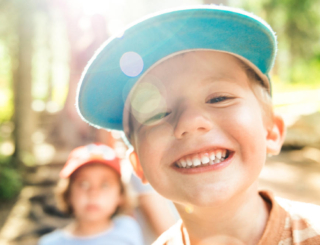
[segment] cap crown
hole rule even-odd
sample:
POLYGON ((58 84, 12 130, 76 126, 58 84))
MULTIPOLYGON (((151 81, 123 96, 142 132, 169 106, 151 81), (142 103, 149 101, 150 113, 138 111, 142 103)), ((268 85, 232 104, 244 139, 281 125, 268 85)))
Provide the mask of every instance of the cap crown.
POLYGON ((127 28, 121 36, 110 38, 100 49, 89 63, 82 77, 78 92, 77 103, 78 111, 82 119, 99 128, 123 130, 123 112, 128 95, 135 84, 151 67, 169 57, 179 53, 195 50, 216 50, 233 54, 250 64, 262 79, 266 87, 270 87, 268 74, 273 65, 276 53, 276 38, 273 31, 267 23, 258 17, 243 10, 218 6, 203 6, 172 10, 149 16, 127 28))
POLYGON ((60 177, 65 178, 69 177, 73 173, 79 168, 84 165, 91 163, 99 163, 104 164, 114 169, 117 173, 121 174, 120 167, 120 159, 116 156, 115 151, 111 148, 105 145, 96 143, 76 148, 70 153, 67 161, 64 167, 60 173, 60 177))

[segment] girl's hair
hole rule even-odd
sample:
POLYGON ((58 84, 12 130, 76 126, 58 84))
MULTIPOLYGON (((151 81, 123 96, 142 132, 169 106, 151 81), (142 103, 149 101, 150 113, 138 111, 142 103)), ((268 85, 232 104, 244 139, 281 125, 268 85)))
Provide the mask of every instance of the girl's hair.
MULTIPOLYGON (((66 214, 73 215, 73 209, 71 204, 70 203, 70 196, 71 186, 73 182, 76 171, 69 178, 63 179, 64 178, 59 179, 58 183, 55 189, 55 197, 57 205, 59 210, 66 214)), ((111 217, 112 218, 117 215, 122 214, 130 214, 132 210, 132 201, 128 193, 128 189, 125 183, 123 183, 123 182, 119 176, 120 192, 120 194, 123 198, 123 200, 111 217)))

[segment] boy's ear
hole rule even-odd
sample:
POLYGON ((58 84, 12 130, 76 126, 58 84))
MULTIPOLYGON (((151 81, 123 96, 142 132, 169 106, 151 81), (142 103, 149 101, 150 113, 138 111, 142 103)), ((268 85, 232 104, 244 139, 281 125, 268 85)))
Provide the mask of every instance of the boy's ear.
POLYGON ((279 154, 280 151, 285 138, 285 125, 282 117, 278 115, 274 115, 273 123, 269 129, 268 128, 267 143, 267 153, 270 154, 275 155, 279 154))
POLYGON ((139 177, 144 184, 147 184, 148 182, 144 175, 144 173, 139 160, 137 153, 134 151, 132 151, 129 156, 129 159, 137 176, 139 177))

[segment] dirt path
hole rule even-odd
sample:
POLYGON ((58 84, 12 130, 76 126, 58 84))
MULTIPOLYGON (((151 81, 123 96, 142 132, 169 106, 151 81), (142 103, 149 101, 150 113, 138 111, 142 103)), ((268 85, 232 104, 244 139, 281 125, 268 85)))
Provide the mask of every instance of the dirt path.
POLYGON ((319 150, 314 148, 305 148, 304 150, 283 152, 277 157, 272 157, 269 159, 260 176, 260 189, 270 189, 278 196, 298 201, 314 203, 320 205, 320 160, 317 156, 319 150))
POLYGON ((12 199, 14 200, 4 201, 0 202, 0 229, 3 226, 8 216, 10 211, 15 204, 17 200, 16 199, 12 199))

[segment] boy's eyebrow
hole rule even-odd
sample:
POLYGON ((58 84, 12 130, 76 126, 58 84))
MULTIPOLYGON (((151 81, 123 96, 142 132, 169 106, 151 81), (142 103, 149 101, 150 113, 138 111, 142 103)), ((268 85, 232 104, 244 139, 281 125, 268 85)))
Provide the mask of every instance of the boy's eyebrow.
MULTIPOLYGON (((219 83, 223 82, 224 83, 232 84, 232 87, 239 89, 239 88, 243 88, 237 81, 236 83, 236 78, 230 74, 231 75, 225 75, 227 76, 221 75, 214 75, 206 78, 202 80, 204 86, 205 85, 219 83)), ((217 86, 216 84, 215 86, 217 86)))
POLYGON ((208 77, 202 80, 205 83, 217 82, 226 81, 232 81, 233 79, 233 77, 229 75, 230 76, 223 74, 219 75, 216 75, 208 77))

